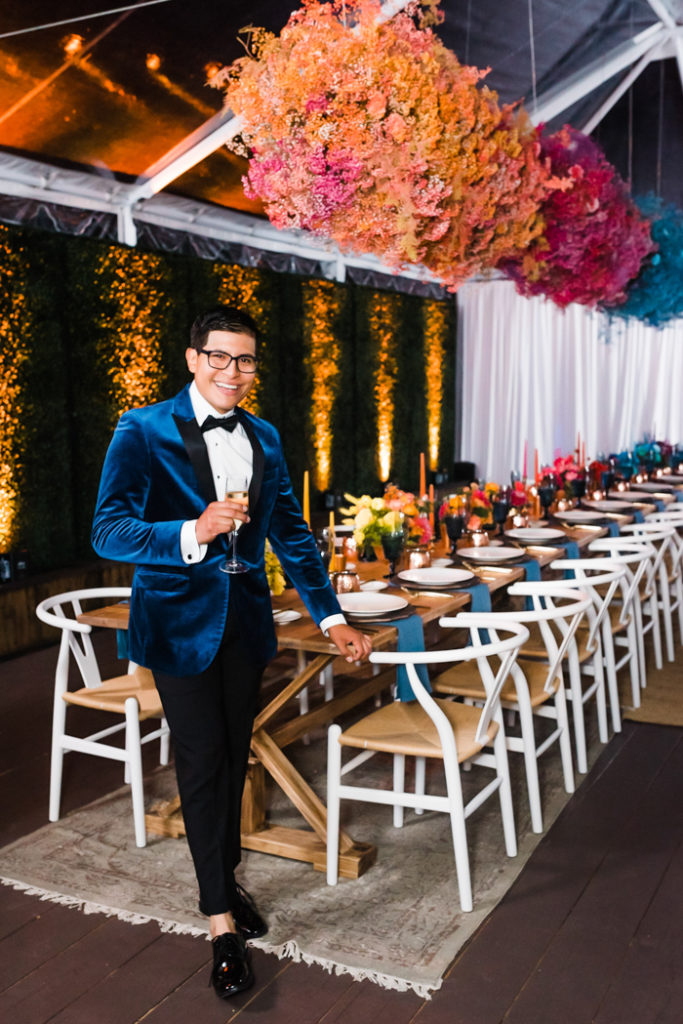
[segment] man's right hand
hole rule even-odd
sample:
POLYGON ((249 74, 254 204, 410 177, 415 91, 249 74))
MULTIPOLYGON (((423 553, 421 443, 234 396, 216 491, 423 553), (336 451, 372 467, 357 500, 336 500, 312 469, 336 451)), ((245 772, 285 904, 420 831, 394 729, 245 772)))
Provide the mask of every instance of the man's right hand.
POLYGON ((236 521, 247 523, 249 519, 246 506, 242 503, 229 499, 221 501, 214 501, 207 506, 196 521, 195 532, 198 544, 206 544, 212 541, 221 534, 230 533, 234 530, 236 521))

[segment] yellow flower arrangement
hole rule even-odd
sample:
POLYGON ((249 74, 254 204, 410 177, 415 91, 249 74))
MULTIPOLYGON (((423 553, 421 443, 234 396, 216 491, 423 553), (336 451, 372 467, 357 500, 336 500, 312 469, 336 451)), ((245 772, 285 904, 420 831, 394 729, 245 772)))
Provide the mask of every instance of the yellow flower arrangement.
POLYGON ((285 589, 285 577, 279 560, 273 551, 270 543, 266 540, 264 555, 266 576, 270 590, 274 596, 279 596, 285 589))

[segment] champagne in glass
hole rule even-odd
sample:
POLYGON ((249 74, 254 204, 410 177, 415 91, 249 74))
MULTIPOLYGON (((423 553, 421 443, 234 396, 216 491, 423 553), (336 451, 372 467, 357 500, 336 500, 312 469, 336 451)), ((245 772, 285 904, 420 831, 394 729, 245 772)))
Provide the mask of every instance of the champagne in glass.
MULTIPOLYGON (((234 501, 243 504, 246 512, 248 505, 248 479, 242 474, 241 476, 229 476, 226 485, 225 499, 234 501)), ((226 559, 220 566, 221 571, 231 574, 243 573, 249 571, 249 566, 237 557, 236 547, 237 533, 242 524, 241 520, 235 520, 231 536, 232 546, 232 553, 230 558, 226 559)))

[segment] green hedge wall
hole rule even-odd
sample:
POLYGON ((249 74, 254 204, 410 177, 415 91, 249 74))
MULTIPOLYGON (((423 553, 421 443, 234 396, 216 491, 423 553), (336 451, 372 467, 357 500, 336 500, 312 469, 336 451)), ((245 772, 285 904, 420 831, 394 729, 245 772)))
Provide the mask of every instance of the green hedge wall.
MULTIPOLYGON (((264 335, 256 396, 260 413, 280 429, 294 483, 314 464, 314 434, 310 397, 318 368, 307 363, 303 305, 312 282, 301 277, 130 248, 100 241, 0 226, 0 439, 0 550, 26 547, 34 569, 54 568, 92 557, 89 536, 101 465, 113 429, 122 409, 171 396, 189 380, 183 356, 195 312, 220 301, 242 302, 257 318, 264 335)), ((331 329, 340 353, 332 415, 331 490, 381 493, 377 462, 377 401, 374 393, 379 342, 371 324, 379 301, 388 314, 395 417, 391 479, 406 489, 417 488, 420 451, 427 451, 424 333, 424 299, 360 287, 326 283, 331 329)), ((453 380, 455 356, 455 309, 453 300, 444 302, 445 317, 440 466, 451 467, 453 459, 453 380)), ((311 495, 313 508, 322 507, 322 496, 311 495)))

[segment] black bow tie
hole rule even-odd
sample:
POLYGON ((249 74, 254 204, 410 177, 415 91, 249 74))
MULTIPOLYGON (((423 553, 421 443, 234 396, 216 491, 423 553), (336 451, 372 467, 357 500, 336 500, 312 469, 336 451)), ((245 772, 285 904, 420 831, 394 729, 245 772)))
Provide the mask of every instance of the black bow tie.
POLYGON ((234 414, 224 418, 219 418, 209 415, 205 420, 201 426, 201 432, 203 433, 217 427, 221 427, 231 432, 234 430, 238 422, 238 418, 236 414, 234 414))

